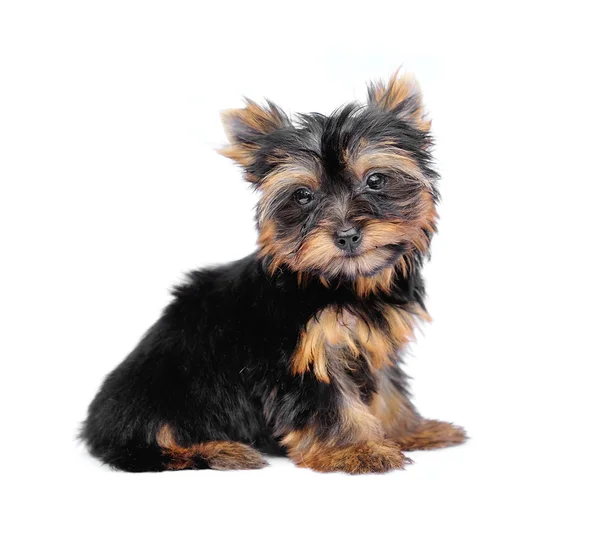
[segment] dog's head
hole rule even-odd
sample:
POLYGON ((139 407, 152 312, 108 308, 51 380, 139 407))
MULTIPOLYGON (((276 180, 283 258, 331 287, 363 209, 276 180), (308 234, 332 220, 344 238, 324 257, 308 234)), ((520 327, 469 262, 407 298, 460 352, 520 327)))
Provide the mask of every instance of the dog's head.
POLYGON ((223 120, 230 144, 220 151, 242 166, 246 177, 262 193, 257 208, 260 252, 268 261, 273 270, 283 265, 302 274, 314 274, 324 280, 369 278, 399 265, 405 270, 428 250, 430 238, 435 230, 436 174, 431 167, 429 121, 425 118, 419 88, 413 79, 405 75, 400 78, 394 76, 387 84, 379 82, 369 85, 367 105, 349 104, 326 116, 317 113, 297 115, 292 121, 279 107, 270 102, 263 106, 247 99, 245 108, 223 112, 223 120))

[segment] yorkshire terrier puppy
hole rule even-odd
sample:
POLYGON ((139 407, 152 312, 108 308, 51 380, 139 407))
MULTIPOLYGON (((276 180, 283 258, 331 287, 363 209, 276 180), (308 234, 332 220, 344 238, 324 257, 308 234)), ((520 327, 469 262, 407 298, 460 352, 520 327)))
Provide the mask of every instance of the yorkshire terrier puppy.
POLYGON ((410 462, 405 451, 437 448, 460 444, 467 438, 462 427, 421 417, 409 399, 406 377, 398 365, 419 321, 430 320, 424 306, 424 284, 420 272, 436 229, 437 175, 432 168, 430 122, 425 118, 420 90, 411 77, 394 75, 389 82, 370 84, 366 105, 348 104, 328 116, 316 113, 289 117, 271 101, 263 106, 247 99, 245 108, 222 113, 229 144, 220 151, 242 167, 246 179, 261 193, 257 208, 258 250, 250 256, 224 266, 191 272, 186 282, 174 289, 174 299, 129 356, 108 376, 91 405, 81 435, 92 454, 112 467, 132 472, 195 469, 256 469, 267 464, 261 452, 286 454, 296 465, 324 472, 370 473, 401 469, 410 462))

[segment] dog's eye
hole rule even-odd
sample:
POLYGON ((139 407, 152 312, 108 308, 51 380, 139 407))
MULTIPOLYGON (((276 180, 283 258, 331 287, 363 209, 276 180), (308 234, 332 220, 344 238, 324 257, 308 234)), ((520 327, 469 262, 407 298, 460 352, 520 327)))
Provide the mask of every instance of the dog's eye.
POLYGON ((382 189, 385 184, 387 179, 385 175, 381 174, 371 174, 367 179, 366 183, 367 187, 374 190, 378 190, 382 189))
POLYGON ((305 188, 301 188, 294 192, 294 198, 297 203, 301 205, 305 205, 309 203, 313 200, 313 193, 309 189, 305 188))

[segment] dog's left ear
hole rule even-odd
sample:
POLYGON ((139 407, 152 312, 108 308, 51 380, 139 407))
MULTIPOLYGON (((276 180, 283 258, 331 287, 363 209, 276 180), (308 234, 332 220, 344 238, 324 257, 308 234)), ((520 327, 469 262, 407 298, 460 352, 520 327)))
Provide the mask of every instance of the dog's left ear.
POLYGON ((220 149, 219 153, 233 160, 244 168, 246 180, 257 184, 259 179, 255 172, 257 153, 265 137, 280 129, 292 126, 289 117, 277 106, 269 101, 263 107, 252 100, 246 99, 246 107, 242 109, 233 109, 222 112, 221 116, 225 131, 230 144, 220 149))
POLYGON ((431 121, 426 118, 422 102, 422 94, 419 85, 412 75, 406 73, 399 78, 396 71, 387 83, 380 81, 372 82, 368 87, 368 103, 385 111, 394 114, 400 119, 405 121, 421 131, 428 132, 431 126, 431 121))

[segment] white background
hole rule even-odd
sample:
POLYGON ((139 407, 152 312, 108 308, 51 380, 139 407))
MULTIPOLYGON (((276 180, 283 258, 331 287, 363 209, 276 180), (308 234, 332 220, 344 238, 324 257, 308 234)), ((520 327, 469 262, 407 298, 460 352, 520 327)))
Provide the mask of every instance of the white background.
POLYGON ((23 2, 3 2, 0 7, 1 359, 0 383, 2 531, 470 531, 598 531, 598 297, 598 99, 596 17, 583 3, 420 4, 419 11, 400 2, 263 3, 161 2, 23 2), (388 76, 401 64, 420 79, 438 142, 436 156, 442 177, 441 226, 426 273, 433 324, 426 328, 407 363, 417 405, 423 414, 465 425, 472 438, 465 447, 412 454, 415 464, 403 472, 361 477, 316 474, 276 458, 266 470, 249 472, 190 472, 131 475, 103 468, 74 441, 78 426, 103 376, 121 361, 169 300, 168 290, 189 269, 239 258, 254 250, 253 196, 233 165, 213 151, 224 142, 218 111, 241 105, 241 96, 272 99, 288 111, 330 111, 345 101, 364 98, 366 80, 388 76))

